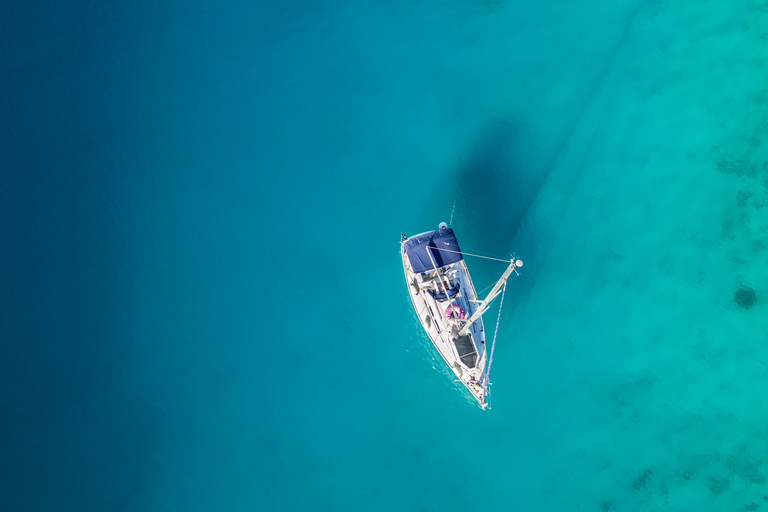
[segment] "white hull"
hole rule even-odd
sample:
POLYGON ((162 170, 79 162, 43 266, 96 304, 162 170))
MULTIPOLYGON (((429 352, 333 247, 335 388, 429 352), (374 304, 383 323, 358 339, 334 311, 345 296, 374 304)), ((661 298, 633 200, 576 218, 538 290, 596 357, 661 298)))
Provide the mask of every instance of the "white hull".
POLYGON ((410 297, 419 320, 428 336, 438 352, 456 377, 471 394, 483 409, 487 406, 487 384, 484 380, 484 371, 486 362, 485 332, 481 316, 467 329, 465 336, 458 336, 458 330, 466 324, 459 321, 451 321, 446 318, 446 310, 451 306, 459 306, 466 314, 465 318, 469 318, 477 310, 479 301, 464 260, 425 273, 415 273, 403 247, 401 253, 405 277, 410 297), (441 300, 435 298, 433 294, 443 291, 449 286, 455 290, 457 283, 459 288, 454 297, 447 297, 441 300))

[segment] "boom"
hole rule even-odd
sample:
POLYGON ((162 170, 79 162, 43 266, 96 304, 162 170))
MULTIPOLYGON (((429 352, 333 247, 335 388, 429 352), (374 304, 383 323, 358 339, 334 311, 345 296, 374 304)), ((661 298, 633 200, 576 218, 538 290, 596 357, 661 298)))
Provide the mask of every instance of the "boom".
POLYGON ((520 260, 516 260, 513 258, 505 271, 483 301, 479 305, 477 310, 467 321, 463 328, 458 332, 457 336, 464 336, 475 321, 487 310, 491 303, 499 293, 502 287, 506 282, 512 272, 517 273, 516 268, 522 266, 523 262, 520 260))

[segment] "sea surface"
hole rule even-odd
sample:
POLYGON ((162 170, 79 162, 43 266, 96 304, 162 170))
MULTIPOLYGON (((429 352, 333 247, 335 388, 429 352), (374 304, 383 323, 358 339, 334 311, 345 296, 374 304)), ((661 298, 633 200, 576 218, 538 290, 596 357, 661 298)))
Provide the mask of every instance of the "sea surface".
MULTIPOLYGON (((768 2, 764 0, 544 0, 394 0, 50 1, 5 0, 0 7, 0 504, 2 512, 251 511, 768 511, 768 2), (417 234, 450 220, 464 251, 525 260, 507 289, 494 357, 491 409, 483 412, 452 378, 411 311, 399 254, 400 233, 417 234)), ((466 257, 478 289, 491 285, 504 268, 503 263, 466 257)), ((485 328, 493 329, 498 309, 491 309, 485 328)))

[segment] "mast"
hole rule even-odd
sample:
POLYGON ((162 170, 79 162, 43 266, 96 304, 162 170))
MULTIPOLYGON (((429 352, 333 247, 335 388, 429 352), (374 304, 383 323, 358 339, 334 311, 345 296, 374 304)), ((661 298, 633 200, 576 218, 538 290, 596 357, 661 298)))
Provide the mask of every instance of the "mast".
POLYGON ((465 325, 457 334, 457 336, 464 336, 472 325, 488 308, 506 282, 512 272, 517 273, 516 268, 522 266, 523 262, 520 260, 516 260, 513 258, 505 271, 486 297, 480 304, 476 312, 467 320, 465 325))

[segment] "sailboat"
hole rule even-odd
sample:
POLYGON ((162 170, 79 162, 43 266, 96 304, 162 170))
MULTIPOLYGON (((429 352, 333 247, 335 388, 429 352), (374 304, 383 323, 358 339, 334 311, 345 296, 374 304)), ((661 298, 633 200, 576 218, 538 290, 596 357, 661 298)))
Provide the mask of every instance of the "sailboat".
MULTIPOLYGON (((425 232, 411 237, 401 234, 401 253, 405 279, 415 312, 424 330, 445 362, 458 379, 483 409, 488 406, 490 369, 498 324, 498 318, 490 355, 486 349, 486 334, 482 317, 497 296, 502 293, 502 305, 507 279, 524 263, 513 256, 511 260, 500 260, 508 263, 507 268, 484 299, 479 299, 454 232, 442 221, 437 230, 425 232)), ((466 254, 491 259, 484 256, 466 254)))

